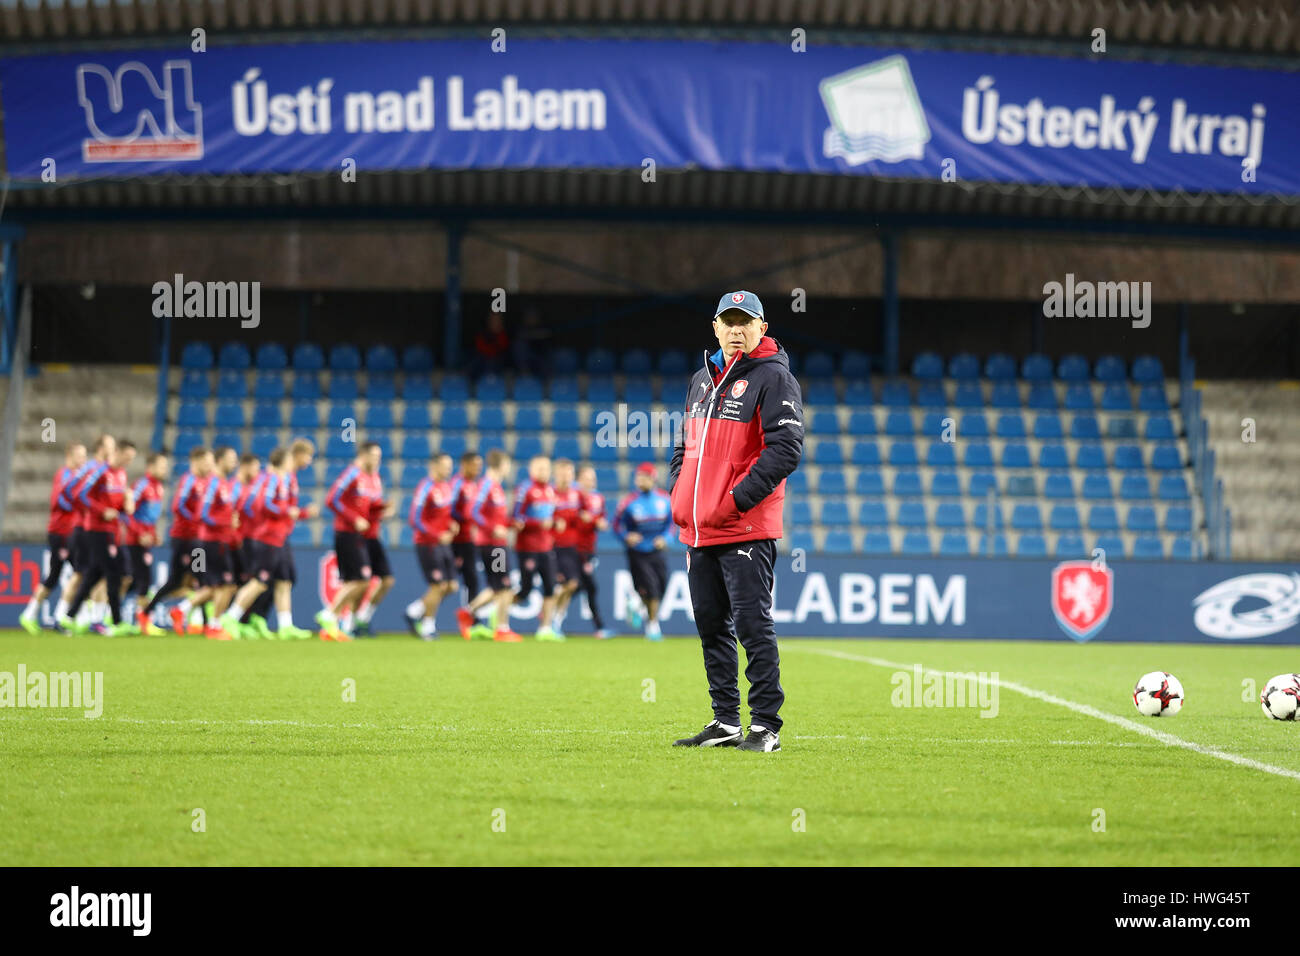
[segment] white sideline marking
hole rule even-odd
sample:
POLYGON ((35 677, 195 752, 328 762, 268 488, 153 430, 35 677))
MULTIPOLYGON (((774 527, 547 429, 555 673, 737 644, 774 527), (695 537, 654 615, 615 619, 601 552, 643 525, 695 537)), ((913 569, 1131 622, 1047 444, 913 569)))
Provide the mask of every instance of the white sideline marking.
MULTIPOLYGON (((1123 717, 1105 712, 1089 705, 1075 702, 1011 681, 982 677, 971 672, 945 671, 922 667, 922 672, 928 674, 974 676, 980 683, 994 685, 1034 699, 1066 708, 1080 714, 1093 717, 1156 740, 1167 745, 1185 749, 1259 771, 1300 781, 1300 771, 1269 764, 1213 747, 1201 745, 1123 717)), ((878 657, 859 655, 827 649, 804 647, 787 643, 783 649, 818 654, 894 670, 910 670, 916 665, 894 662, 878 657)))

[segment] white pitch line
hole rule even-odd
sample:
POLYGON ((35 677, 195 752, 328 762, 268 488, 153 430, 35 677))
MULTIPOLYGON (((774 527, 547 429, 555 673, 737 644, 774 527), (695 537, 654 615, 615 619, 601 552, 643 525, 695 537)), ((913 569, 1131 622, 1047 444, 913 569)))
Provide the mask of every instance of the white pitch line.
MULTIPOLYGON (((1099 719, 1174 747, 1178 747, 1241 766, 1282 777, 1300 780, 1300 771, 1265 763, 1213 747, 1205 746, 1150 727, 1127 718, 1105 712, 1089 705, 1075 702, 1011 681, 983 677, 972 672, 946 671, 922 667, 922 673, 931 674, 961 676, 969 680, 973 675, 979 683, 997 686, 1037 700, 1063 707, 1078 713, 1099 719)), ((787 643, 783 649, 817 654, 894 670, 911 671, 916 665, 895 662, 872 656, 857 655, 835 650, 808 647, 787 643)))

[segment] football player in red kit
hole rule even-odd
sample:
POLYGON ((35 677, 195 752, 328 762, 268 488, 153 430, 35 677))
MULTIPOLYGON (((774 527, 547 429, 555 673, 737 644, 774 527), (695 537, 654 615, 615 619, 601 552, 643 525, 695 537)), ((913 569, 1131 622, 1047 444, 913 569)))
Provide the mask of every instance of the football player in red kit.
POLYGON ((516 532, 516 550, 520 568, 520 588, 513 603, 523 603, 530 596, 535 576, 540 580, 543 599, 535 638, 540 641, 563 641, 563 636, 555 632, 552 626, 556 596, 556 565, 554 546, 556 495, 550 484, 551 462, 544 456, 535 456, 529 462, 529 480, 516 488, 513 521, 516 532))
POLYGON ((506 495, 502 482, 510 472, 511 458, 501 449, 493 449, 487 455, 487 471, 481 482, 469 517, 478 527, 482 539, 488 542, 478 547, 487 587, 465 607, 458 610, 457 615, 463 637, 490 637, 497 642, 516 643, 523 639, 510 628, 509 613, 514 594, 509 575, 509 536, 510 518, 506 495), (493 604, 495 613, 491 627, 473 626, 473 612, 489 603, 493 604))
POLYGON ((457 589, 455 561, 451 548, 451 543, 460 526, 452 516, 453 495, 451 478, 453 461, 449 454, 439 453, 429 457, 427 476, 420 481, 413 496, 409 519, 422 576, 427 585, 426 593, 406 607, 404 615, 413 633, 426 641, 436 638, 436 614, 442 600, 457 589))
POLYGON ((71 554, 71 536, 77 524, 78 513, 75 507, 65 494, 77 471, 86 462, 86 449, 83 444, 75 443, 66 448, 64 465, 56 472, 52 483, 47 528, 48 558, 48 570, 33 596, 20 616, 20 625, 30 634, 37 634, 41 628, 38 615, 41 606, 56 586, 64 565, 69 561, 71 554))

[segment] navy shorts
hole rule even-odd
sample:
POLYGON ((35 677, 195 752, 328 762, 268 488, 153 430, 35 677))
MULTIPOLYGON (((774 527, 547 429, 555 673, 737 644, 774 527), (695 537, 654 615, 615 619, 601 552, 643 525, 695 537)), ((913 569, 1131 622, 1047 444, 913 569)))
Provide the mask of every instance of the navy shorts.
POLYGON ((365 538, 368 562, 371 570, 371 576, 379 578, 391 577, 393 573, 386 551, 381 541, 377 538, 365 538))
POLYGON ((454 581, 456 576, 456 560, 450 545, 434 544, 416 544, 417 556, 424 579, 428 584, 439 584, 454 581))
POLYGON ((556 577, 556 559, 553 551, 532 552, 518 551, 517 555, 520 569, 520 596, 525 597, 531 593, 534 576, 540 577, 543 597, 548 597, 555 591, 556 577))
POLYGON ((364 536, 357 532, 335 531, 334 545, 340 581, 351 582, 370 579, 373 572, 364 536))
POLYGON ((260 541, 251 541, 250 556, 252 560, 249 574, 265 584, 274 581, 287 581, 293 584, 296 580, 296 571, 290 549, 286 546, 279 546, 260 541))
POLYGON ((556 567, 556 577, 561 584, 580 581, 582 574, 582 558, 575 547, 557 547, 555 551, 556 567))
POLYGON ((668 576, 666 561, 662 551, 643 552, 629 549, 627 555, 634 588, 644 601, 661 599, 666 588, 668 576))
POLYGON ((213 540, 201 540, 196 545, 203 550, 205 569, 197 574, 202 586, 216 588, 227 586, 234 583, 234 575, 228 546, 225 542, 213 540))
POLYGON ((63 567, 65 563, 71 564, 71 543, 68 537, 54 533, 49 533, 47 540, 49 555, 49 570, 42 582, 43 586, 50 590, 56 587, 63 567))
POLYGON ((479 546, 478 550, 486 581, 486 587, 491 590, 497 591, 511 588, 509 573, 509 551, 505 544, 479 546))

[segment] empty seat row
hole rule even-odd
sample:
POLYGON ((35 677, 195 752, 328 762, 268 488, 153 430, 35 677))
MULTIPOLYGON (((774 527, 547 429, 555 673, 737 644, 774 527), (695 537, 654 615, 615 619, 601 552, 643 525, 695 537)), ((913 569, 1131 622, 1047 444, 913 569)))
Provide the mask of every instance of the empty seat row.
POLYGON ((975 408, 1021 409, 1052 411, 1059 409, 1089 411, 1099 409, 1106 411, 1167 411, 1170 405, 1163 382, 1144 384, 1138 387, 1136 403, 1130 385, 1126 382, 1104 383, 1097 395, 1090 383, 1067 384, 1060 395, 1051 383, 1030 384, 1025 390, 1015 381, 996 382, 987 388, 978 381, 960 381, 951 387, 939 382, 919 382, 914 389, 910 383, 899 380, 884 382, 877 391, 867 380, 852 380, 845 382, 842 390, 833 380, 805 380, 802 384, 804 403, 809 406, 844 404, 857 407, 880 405, 890 408, 975 408))
MULTIPOLYGON (((843 434, 856 437, 864 437, 882 434, 889 437, 926 436, 937 439, 997 437, 1051 439, 1099 440, 1103 437, 1120 439, 1138 437, 1138 423, 1133 417, 1109 415, 1104 432, 1099 418, 1089 413, 1072 414, 1067 431, 1062 416, 1054 413, 1042 413, 1035 416, 1031 428, 1025 416, 1017 412, 999 414, 990 430, 989 419, 983 412, 965 412, 958 415, 944 411, 931 411, 923 414, 918 428, 915 413, 896 409, 879 415, 873 411, 859 409, 843 413, 825 409, 806 414, 808 436, 831 437, 843 434)), ((1143 437, 1149 440, 1167 440, 1176 437, 1172 419, 1167 414, 1149 414, 1142 427, 1143 437)))
MULTIPOLYGON (((1099 532, 1121 530, 1119 511, 1113 505, 1095 505, 1089 509, 1086 525, 1075 505, 1052 505, 1045 521, 1043 510, 1035 503, 1008 504, 980 502, 971 507, 957 501, 941 501, 930 507, 923 501, 907 500, 892 502, 872 499, 863 501, 854 512, 845 500, 824 500, 818 510, 807 500, 786 501, 787 522, 794 528, 808 527, 818 523, 829 528, 852 526, 871 528, 887 527, 957 529, 1002 529, 1007 527, 1020 531, 1041 531, 1049 528, 1058 532, 1089 530, 1099 532)), ((1128 507, 1122 528, 1132 532, 1154 532, 1162 529, 1156 510, 1148 504, 1128 507)), ((1163 530, 1174 532, 1190 532, 1193 526, 1192 510, 1185 505, 1166 509, 1163 530)))
MULTIPOLYGON (((1176 470, 1183 467, 1182 451, 1174 441, 1151 444, 1149 460, 1143 446, 1130 444, 1115 445, 1111 454, 1107 454, 1107 446, 1097 442, 1084 442, 1076 446, 1072 462, 1065 444, 1045 443, 1039 447, 1037 455, 1032 455, 1028 443, 1009 441, 1004 443, 1000 454, 995 455, 992 444, 986 441, 928 442, 923 455, 915 442, 908 440, 896 440, 890 443, 887 454, 882 455, 880 443, 874 440, 860 440, 852 443, 848 463, 862 467, 876 467, 886 463, 896 467, 916 467, 922 464, 936 468, 953 468, 959 464, 971 468, 992 468, 997 464, 1004 468, 1041 468, 1063 470, 1072 467, 1085 470, 1136 469, 1176 470)), ((823 439, 815 442, 810 450, 805 446, 805 458, 817 465, 838 466, 846 464, 843 446, 839 440, 823 439)))
MULTIPOLYGON (((1048 382, 1054 377, 1067 382, 1084 382, 1090 378, 1090 364, 1084 356, 1076 354, 1066 355, 1054 366, 1049 356, 1034 352, 1019 364, 1019 377, 1031 382, 1048 382)), ((1122 382, 1131 377, 1122 357, 1111 355, 1100 357, 1091 369, 1091 376, 1102 382, 1122 382)), ((1017 378, 1017 362, 1012 356, 1002 353, 990 355, 982 366, 982 377, 995 381, 1007 381, 1017 378)), ((981 376, 981 365, 978 357, 964 352, 948 359, 947 376, 960 381, 974 380, 981 376)), ((944 361, 937 353, 925 352, 916 356, 912 364, 912 376, 922 380, 934 380, 944 377, 944 361)), ((1131 372, 1132 380, 1141 383, 1163 382, 1164 374, 1160 359, 1147 355, 1135 358, 1131 372)))
POLYGON ((964 531, 947 531, 936 534, 920 530, 911 530, 896 534, 883 530, 855 531, 831 528, 823 535, 820 549, 812 532, 797 532, 789 538, 789 548, 843 555, 855 554, 884 555, 895 553, 920 556, 934 555, 960 557, 975 555, 1003 557, 1012 556, 1028 558, 1090 558, 1094 548, 1104 549, 1108 560, 1125 559, 1154 560, 1167 557, 1179 560, 1193 560, 1201 557, 1201 548, 1195 538, 1183 535, 1167 538, 1152 533, 1135 536, 1132 548, 1126 548, 1124 539, 1117 535, 1099 535, 1087 541, 1079 534, 1060 534, 1050 549, 1047 536, 1031 532, 1018 535, 1012 548, 1006 534, 969 534, 964 531))
POLYGON ((400 360, 393 349, 385 345, 375 345, 366 349, 364 355, 356 346, 345 344, 330 347, 327 357, 322 347, 314 343, 301 343, 293 348, 291 356, 281 344, 268 343, 258 346, 253 354, 244 343, 232 342, 222 345, 215 356, 211 345, 203 342, 190 342, 181 351, 180 365, 182 369, 193 370, 219 369, 240 371, 252 368, 264 371, 276 371, 291 368, 302 371, 317 371, 327 368, 337 371, 357 371, 363 368, 377 372, 396 372, 399 368, 410 373, 429 373, 434 367, 432 350, 425 346, 408 346, 402 350, 400 360))
MULTIPOLYGON (((1052 472, 1044 476, 1033 474, 1011 474, 1000 487, 995 472, 974 470, 964 480, 957 471, 933 470, 927 483, 918 471, 906 469, 896 471, 891 482, 887 482, 883 473, 875 468, 860 468, 851 486, 845 471, 824 467, 816 478, 815 491, 821 497, 843 497, 851 493, 863 497, 877 497, 889 493, 899 497, 922 497, 928 495, 938 498, 970 496, 979 499, 998 492, 1012 497, 1041 497, 1058 500, 1105 500, 1116 496, 1116 487, 1111 475, 1088 473, 1078 482, 1072 474, 1052 472)), ((1141 501, 1152 497, 1151 480, 1145 473, 1131 472, 1119 477, 1118 496, 1121 500, 1141 501)), ((1187 487, 1183 474, 1161 475, 1154 494, 1164 500, 1185 500, 1187 487)), ((787 480, 787 494, 808 494, 812 483, 804 470, 794 472, 787 480)))

